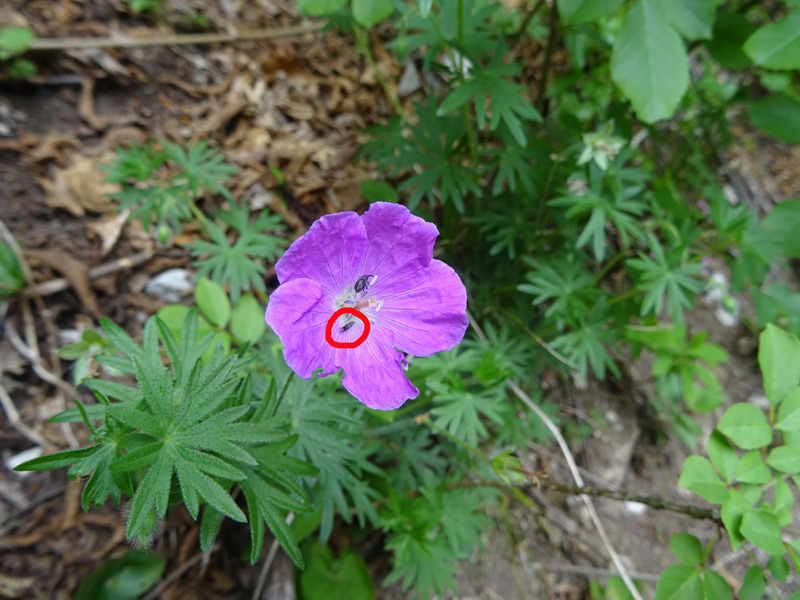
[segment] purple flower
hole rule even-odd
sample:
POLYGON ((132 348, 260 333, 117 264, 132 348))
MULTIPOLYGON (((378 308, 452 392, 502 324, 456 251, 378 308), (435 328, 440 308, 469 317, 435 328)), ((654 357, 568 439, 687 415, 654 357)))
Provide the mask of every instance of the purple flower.
MULTIPOLYGON (((433 246, 439 231, 435 226, 413 215, 403 205, 375 202, 361 218, 353 211, 324 216, 314 223, 307 233, 295 241, 275 266, 280 285, 270 298, 264 319, 282 340, 286 362, 300 376, 307 379, 319 368, 323 377, 344 368, 343 386, 353 395, 372 409, 394 410, 419 393, 403 373, 408 365, 402 352, 418 356, 426 356, 453 348, 462 340, 468 324, 466 313, 466 290, 454 270, 439 260, 432 259, 433 246), (356 309, 369 320, 370 330, 366 340, 355 348, 336 348, 326 341, 326 331, 333 313, 342 308, 356 309)), ((357 316, 345 314, 335 319, 330 334, 335 343, 352 343, 362 337, 365 326, 357 316)))

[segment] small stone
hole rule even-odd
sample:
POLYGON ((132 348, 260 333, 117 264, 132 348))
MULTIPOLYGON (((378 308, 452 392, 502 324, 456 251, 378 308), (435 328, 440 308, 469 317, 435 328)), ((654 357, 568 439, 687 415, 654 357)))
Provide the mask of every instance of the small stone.
POLYGON ((413 61, 408 61, 405 67, 404 71, 398 84, 398 93, 400 97, 404 97, 418 90, 422 87, 422 82, 421 77, 413 61))
POLYGON ((190 275, 188 271, 184 269, 175 268, 162 272, 149 281, 144 290, 147 293, 155 296, 162 300, 171 303, 176 303, 180 301, 183 296, 193 291, 194 285, 190 279, 190 275))
POLYGON ((642 503, 631 501, 625 501, 624 506, 627 512, 634 515, 639 516, 643 515, 647 512, 648 506, 642 503))

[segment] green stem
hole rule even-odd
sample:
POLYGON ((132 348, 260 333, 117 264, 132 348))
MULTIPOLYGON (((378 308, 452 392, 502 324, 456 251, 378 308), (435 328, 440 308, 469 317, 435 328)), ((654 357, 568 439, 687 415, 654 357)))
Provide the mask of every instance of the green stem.
POLYGON ((627 249, 623 249, 610 261, 606 264, 603 268, 596 276, 594 280, 593 285, 598 284, 608 273, 612 269, 614 265, 627 255, 627 249))
POLYGON ((275 406, 273 410, 273 414, 275 413, 281 404, 286 393, 295 375, 294 371, 291 371, 285 382, 280 394, 278 398, 275 406))
POLYGON ((378 67, 370 47, 367 32, 357 27, 356 32, 356 40, 359 48, 361 49, 375 73, 376 78, 383 89, 386 96, 392 105, 397 115, 403 116, 403 109, 398 99, 391 91, 386 80, 378 67))
POLYGON ((481 460, 492 466, 492 462, 487 455, 467 443, 434 423, 425 415, 418 418, 420 422, 425 423, 431 427, 477 456, 481 460))
POLYGON ((622 294, 614 297, 607 303, 608 306, 613 305, 627 299, 632 296, 636 294, 639 290, 635 287, 628 290, 622 294))
POLYGON ((540 113, 543 111, 543 107, 547 86, 549 73, 555 48, 557 24, 557 14, 556 5, 554 2, 551 7, 550 17, 548 25, 549 32, 542 72, 542 77, 537 94, 536 102, 536 106, 540 113))

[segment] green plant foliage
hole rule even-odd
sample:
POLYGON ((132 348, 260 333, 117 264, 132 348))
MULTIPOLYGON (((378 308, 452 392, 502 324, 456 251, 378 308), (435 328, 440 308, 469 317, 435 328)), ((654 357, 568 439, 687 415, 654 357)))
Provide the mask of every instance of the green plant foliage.
POLYGON ((638 0, 626 16, 621 30, 615 41, 611 61, 611 74, 614 81, 630 100, 639 118, 646 123, 652 123, 671 116, 686 91, 688 84, 688 61, 686 51, 678 35, 664 19, 656 0, 638 0))
POLYGON ((349 598, 353 600, 374 600, 376 596, 373 582, 367 566, 363 559, 352 550, 344 550, 335 559, 329 547, 312 543, 303 548, 303 555, 308 568, 299 575, 299 590, 304 600, 326 600, 330 598, 349 598))
POLYGON ((776 23, 767 24, 757 30, 748 38, 743 47, 744 51, 755 64, 767 68, 784 70, 793 69, 800 69, 800 14, 793 13, 776 23))
POLYGON ((800 102, 784 94, 775 94, 755 103, 748 108, 748 115, 754 126, 769 134, 790 144, 800 144, 800 102))
POLYGON ((557 4, 561 17, 565 24, 574 25, 595 21, 612 13, 618 9, 622 4, 624 0, 558 0, 557 4))
POLYGON ((9 245, 4 243, 0 243, 0 298, 9 297, 15 294, 25 286, 25 279, 20 265, 13 251, 9 245))
POLYGON ((201 257, 194 263, 200 276, 208 275, 213 281, 221 286, 229 285, 231 297, 235 303, 242 294, 253 287, 262 292, 266 291, 263 280, 266 272, 264 262, 273 262, 283 254, 286 240, 266 232, 282 231, 284 227, 279 217, 262 210, 253 223, 250 223, 250 211, 246 204, 238 206, 231 201, 229 209, 220 212, 216 215, 233 230, 237 232, 237 239, 232 245, 222 228, 210 221, 206 223, 206 231, 212 241, 199 240, 185 244, 195 257, 201 257))
POLYGON ((104 562, 86 578, 76 593, 75 600, 136 600, 149 589, 157 583, 163 573, 166 563, 164 559, 156 555, 135 550, 131 550, 121 557, 104 562))

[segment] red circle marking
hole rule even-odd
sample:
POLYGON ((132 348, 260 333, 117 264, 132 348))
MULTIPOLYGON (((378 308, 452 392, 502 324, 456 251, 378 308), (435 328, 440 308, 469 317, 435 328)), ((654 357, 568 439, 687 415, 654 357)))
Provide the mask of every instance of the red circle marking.
POLYGON ((339 309, 332 315, 327 324, 325 335, 326 340, 332 347, 346 349, 359 347, 367 338, 370 331, 370 322, 366 316, 360 311, 354 308, 345 307, 339 309), (332 334, 332 330, 335 322, 342 314, 350 314, 361 320, 364 325, 364 330, 361 336, 356 340, 352 342, 339 342, 333 339, 332 334))

